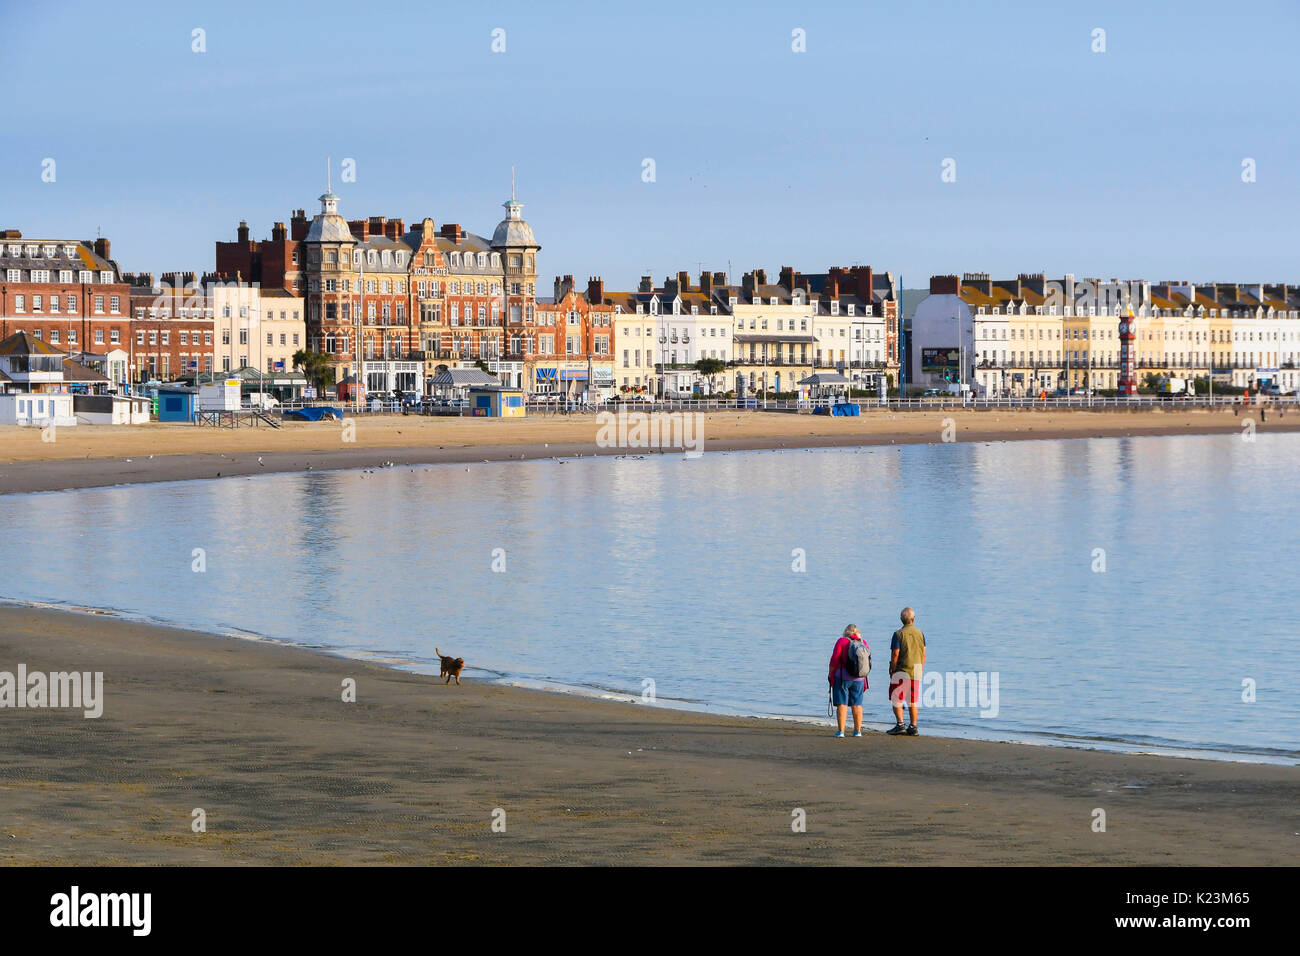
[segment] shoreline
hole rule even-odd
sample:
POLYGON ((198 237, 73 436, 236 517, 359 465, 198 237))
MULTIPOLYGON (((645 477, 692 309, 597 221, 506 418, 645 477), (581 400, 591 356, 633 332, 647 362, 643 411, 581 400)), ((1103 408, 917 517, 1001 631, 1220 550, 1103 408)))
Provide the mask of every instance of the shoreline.
MULTIPOLYGON (((394 465, 464 464, 558 458, 681 453, 681 448, 599 447, 595 414, 582 416, 544 417, 515 421, 384 416, 356 420, 355 442, 344 442, 337 424, 286 424, 283 428, 203 429, 191 425, 85 426, 59 431, 54 442, 41 442, 40 430, 0 426, 0 495, 159 482, 381 467, 389 461, 394 465)), ((941 443, 945 422, 952 422, 956 443, 1184 435, 1241 434, 1243 421, 1228 408, 1213 412, 1197 409, 1167 411, 1002 409, 889 412, 871 410, 857 419, 761 412, 708 412, 702 422, 703 452, 720 452, 941 443)), ((1256 426, 1259 433, 1300 431, 1300 417, 1276 416, 1256 426)))
MULTIPOLYGON (((103 619, 107 618, 147 627, 201 635, 218 640, 235 640, 257 645, 282 647, 385 668, 395 672, 430 677, 437 671, 438 662, 390 656, 380 652, 334 648, 325 645, 305 644, 282 638, 255 634, 237 629, 218 631, 119 609, 86 606, 54 601, 23 600, 0 595, 0 609, 22 609, 103 619)), ((986 736, 957 727, 934 729, 927 727, 926 736, 937 739, 1096 752, 1102 754, 1141 756, 1231 764, 1290 767, 1300 767, 1300 757, 1271 754, 1255 754, 1174 744, 1145 745, 1117 739, 1103 739, 1077 735, 1017 733, 986 736)), ((467 667, 465 679, 534 693, 567 695, 619 705, 639 706, 635 692, 530 677, 467 667)), ((755 722, 779 722, 819 729, 833 728, 834 720, 828 717, 748 711, 671 698, 659 698, 654 706, 664 710, 755 722)), ((868 719, 864 714, 863 729, 882 734, 892 724, 868 719)))
POLYGON ((1287 865, 1295 858, 1300 776, 1293 768, 930 737, 835 739, 822 727, 637 706, 469 680, 464 685, 294 646, 245 641, 101 616, 0 606, 0 669, 103 671, 103 717, 85 720, 79 711, 0 708, 8 745, 0 759, 0 813, 7 821, 0 859, 9 864, 644 864, 802 864, 1287 865), (357 702, 340 701, 341 680, 356 680, 357 702), (806 813, 806 832, 791 831, 791 807, 806 813), (207 832, 191 831, 192 809, 206 812, 207 832), (1091 828, 1097 808, 1107 811, 1106 833, 1091 828), (509 816, 507 833, 491 829, 497 812, 509 816))

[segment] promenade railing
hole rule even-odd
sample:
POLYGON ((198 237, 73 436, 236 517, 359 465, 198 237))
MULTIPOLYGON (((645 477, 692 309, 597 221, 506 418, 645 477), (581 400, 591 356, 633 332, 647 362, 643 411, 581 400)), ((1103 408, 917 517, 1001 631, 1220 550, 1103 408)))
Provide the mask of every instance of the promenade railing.
MULTIPOLYGON (((908 398, 853 397, 850 401, 866 413, 877 410, 896 412, 954 410, 1035 410, 1058 409, 1106 411, 1127 410, 1202 408, 1300 408, 1300 396, 1223 395, 1184 397, 1132 396, 1006 397, 963 399, 959 396, 908 398)), ((527 414, 541 416, 594 414, 625 409, 629 412, 696 412, 744 410, 795 413, 823 408, 839 403, 839 399, 731 399, 706 397, 695 399, 668 399, 649 401, 563 402, 529 400, 526 404, 527 414)), ((384 414, 447 416, 471 416, 470 407, 432 403, 416 405, 393 402, 367 402, 359 408, 351 403, 324 400, 301 402, 284 402, 269 411, 274 414, 306 407, 328 406, 341 409, 345 416, 384 414)))

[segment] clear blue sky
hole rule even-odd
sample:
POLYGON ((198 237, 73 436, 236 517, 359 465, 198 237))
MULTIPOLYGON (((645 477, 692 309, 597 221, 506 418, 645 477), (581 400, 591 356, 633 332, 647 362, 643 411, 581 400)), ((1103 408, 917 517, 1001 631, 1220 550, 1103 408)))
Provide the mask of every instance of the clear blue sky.
POLYGON ((743 3, 366 3, 30 4, 0 0, 0 76, 4 76, 0 224, 34 236, 89 238, 102 228, 124 269, 142 271, 213 268, 213 241, 232 238, 241 217, 261 239, 296 206, 318 211, 327 155, 356 160, 357 182, 335 184, 345 216, 431 217, 490 235, 509 192, 511 162, 518 165, 519 196, 541 243, 543 276, 602 274, 611 288, 627 288, 646 267, 659 279, 679 269, 821 268, 857 262, 892 271, 919 287, 935 272, 989 271, 1000 277, 1027 270, 1127 278, 1300 282, 1296 232, 1300 185, 1295 56, 1300 49, 1300 5, 1290 2, 1224 3, 743 3), (1257 182, 1243 184, 1240 165, 1247 156, 1257 163, 1257 182), (207 53, 191 53, 192 29, 205 29, 207 53), (793 29, 806 30, 807 53, 791 52, 793 29), (941 182, 943 159, 956 159, 957 182, 941 182), (491 52, 491 31, 506 30, 506 53, 491 52), (641 182, 645 157, 656 160, 657 182, 641 182), (1106 30, 1106 53, 1092 53, 1094 28, 1106 30), (40 181, 46 157, 57 161, 55 183, 40 181))

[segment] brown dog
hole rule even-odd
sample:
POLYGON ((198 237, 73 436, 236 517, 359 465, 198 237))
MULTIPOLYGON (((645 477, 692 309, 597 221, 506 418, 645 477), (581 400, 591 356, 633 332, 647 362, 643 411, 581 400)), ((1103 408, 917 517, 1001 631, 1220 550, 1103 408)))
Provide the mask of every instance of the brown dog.
POLYGON ((440 658, 441 664, 441 671, 440 676, 446 677, 445 684, 449 684, 453 676, 457 684, 461 685, 460 674, 465 664, 464 658, 454 658, 442 655, 440 651, 435 646, 435 651, 440 658))

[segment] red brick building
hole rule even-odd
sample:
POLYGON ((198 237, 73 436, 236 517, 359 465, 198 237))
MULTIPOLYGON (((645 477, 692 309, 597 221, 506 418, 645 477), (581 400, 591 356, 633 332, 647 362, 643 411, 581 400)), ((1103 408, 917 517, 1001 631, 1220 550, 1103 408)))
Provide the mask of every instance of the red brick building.
MULTIPOLYGON (((429 217, 408 230, 404 220, 379 217, 346 221, 338 212, 338 197, 329 192, 321 197, 322 211, 308 225, 297 248, 306 304, 308 346, 331 359, 338 380, 360 373, 368 392, 421 391, 439 365, 484 362, 510 384, 519 384, 523 369, 522 354, 508 354, 512 338, 522 342, 534 305, 537 244, 516 200, 506 202, 507 215, 490 240, 448 223, 438 229, 429 217)), ((229 266, 244 264, 230 253, 224 261, 229 266)))
POLYGON ((250 241, 250 231, 246 220, 239 223, 236 242, 215 242, 216 275, 258 284, 264 289, 279 288, 301 293, 302 283, 299 243, 305 238, 309 225, 303 209, 295 210, 291 219, 293 230, 292 235, 283 222, 274 222, 270 240, 250 241))
POLYGON ((18 229, 0 231, 0 339, 20 331, 30 332, 33 337, 66 352, 103 354, 117 347, 126 349, 129 336, 130 289, 111 255, 109 239, 83 240, 24 239, 18 229))
POLYGON ((214 365, 214 324, 212 307, 194 273, 164 273, 156 284, 152 274, 128 275, 131 280, 131 317, 128 349, 133 382, 153 380, 168 381, 202 372, 212 372, 214 365))
POLYGON ((520 340, 525 367, 523 387, 531 392, 558 394, 575 397, 586 391, 594 398, 597 391, 608 398, 614 387, 613 366, 613 343, 615 306, 612 302, 594 303, 582 292, 575 289, 573 275, 555 278, 553 302, 537 302, 534 323, 528 325, 520 340))

